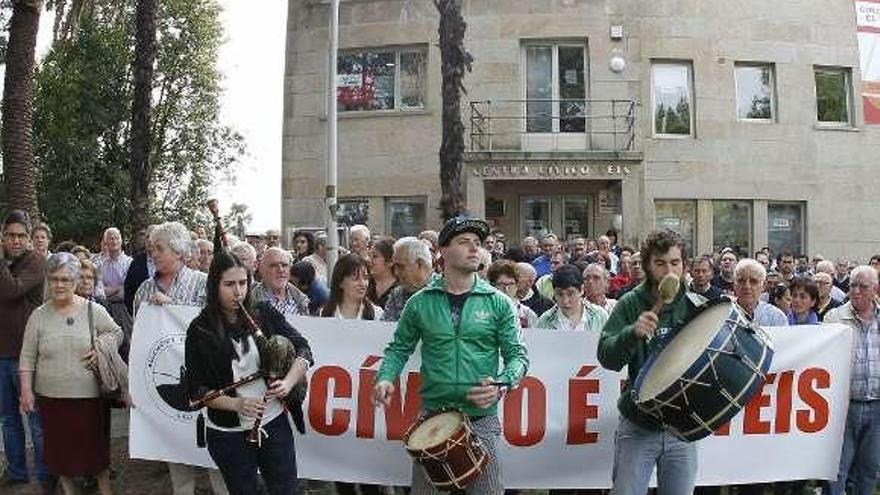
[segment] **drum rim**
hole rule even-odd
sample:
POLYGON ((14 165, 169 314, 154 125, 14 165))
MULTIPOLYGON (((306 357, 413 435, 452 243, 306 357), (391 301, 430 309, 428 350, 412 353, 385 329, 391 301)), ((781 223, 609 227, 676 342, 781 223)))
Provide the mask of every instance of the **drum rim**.
MULTIPOLYGON (((636 404, 640 403, 640 398, 639 393, 647 376, 659 357, 666 348, 671 340, 684 328, 692 321, 708 310, 722 304, 731 304, 731 313, 735 311, 741 316, 743 316, 736 303, 728 298, 723 297, 718 299, 709 301, 698 308, 689 321, 676 330, 662 337, 659 351, 650 354, 644 362, 637 375, 632 390, 636 404)), ((709 343, 709 346, 716 346, 722 327, 715 330, 715 333, 709 343)), ((687 374, 704 357, 702 353, 696 360, 685 368, 684 373, 687 374)), ((657 396, 669 389, 674 383, 663 389, 657 396)), ((645 400, 653 400, 655 396, 645 400)))
MULTIPOLYGON (((640 401, 638 393, 651 367, 656 361, 663 349, 659 352, 652 353, 640 370, 631 393, 637 407, 679 438, 686 441, 696 441, 715 432, 705 426, 695 428, 683 433, 673 428, 656 416, 652 411, 657 409, 644 406, 657 401, 656 397, 668 391, 679 382, 680 378, 653 397, 644 401, 640 401), (703 434, 695 438, 694 434, 703 434)), ((762 374, 754 374, 747 384, 733 399, 737 400, 745 395, 752 395, 764 382, 772 362, 774 351, 771 340, 762 327, 752 324, 756 329, 757 338, 765 343, 760 361, 756 365, 762 374)), ((695 362, 688 367, 682 375, 700 376, 711 365, 712 360, 704 351, 695 362)), ((695 314, 691 321, 704 311, 719 304, 730 302, 732 308, 731 313, 736 312, 740 318, 748 322, 737 303, 726 298, 722 298, 705 305, 695 314)), ((728 343, 734 337, 734 331, 729 332, 722 338, 721 331, 723 327, 718 329, 710 344, 711 347, 719 348, 728 343)), ((700 421, 706 425, 710 425, 731 412, 735 404, 729 403, 722 410, 708 421, 700 421)), ((681 396, 691 385, 675 392, 666 402, 681 396)), ((738 408, 726 421, 732 419, 744 406, 738 408)))
MULTIPOLYGON (((723 300, 718 300, 712 304, 700 308, 700 311, 695 313, 692 318, 675 332, 671 332, 663 337, 659 351, 650 354, 641 368, 636 380, 634 388, 635 398, 636 403, 642 402, 640 392, 644 384, 657 362, 677 335, 700 316, 707 311, 723 304, 730 304, 730 309, 722 321, 722 326, 716 329, 709 342, 707 347, 717 347, 716 342, 720 337, 721 331, 730 321, 730 316, 736 309, 736 304, 731 301, 723 300)), ((682 376, 688 373, 704 356, 706 348, 683 370, 682 376)), ((677 383, 677 379, 659 391, 657 394, 646 400, 653 400, 656 396, 660 395, 677 383)), ((737 313, 741 317, 742 313, 737 313)), ((727 342, 726 338, 723 343, 727 342)))
MULTIPOLYGON (((762 372, 758 374, 753 374, 746 385, 732 397, 736 403, 728 402, 719 412, 707 420, 698 420, 704 425, 682 432, 671 426, 666 422, 657 417, 654 412, 658 407, 648 407, 645 405, 657 402, 655 397, 643 402, 636 402, 638 408, 656 420, 665 428, 681 439, 690 442, 704 438, 714 433, 716 429, 728 422, 744 408, 745 404, 739 405, 739 400, 743 397, 752 395, 763 385, 773 360, 774 351, 771 345, 765 345, 762 350, 761 358, 755 366, 762 372), (717 425, 712 429, 713 424, 717 425)), ((687 370, 686 374, 692 374, 701 375, 712 363, 711 358, 704 354, 687 370), (690 373, 696 366, 700 366, 699 370, 690 373)), ((667 398, 664 402, 668 402, 679 397, 694 385, 688 385, 682 389, 675 392, 671 397, 667 398)), ((725 344, 734 337, 732 331, 724 342, 725 344)), ((671 386, 662 391, 667 392, 671 386)))
MULTIPOLYGON (((762 357, 760 369, 762 370, 763 375, 754 374, 746 386, 738 394, 733 397, 737 404, 729 402, 720 411, 707 421, 700 420, 706 426, 698 426, 690 430, 683 432, 658 419, 662 425, 680 439, 691 442, 704 438, 714 433, 716 429, 728 422, 746 406, 738 405, 739 399, 743 397, 752 395, 764 384, 774 353, 773 349, 765 347, 762 357), (713 424, 717 425, 712 429, 713 424), (766 362, 766 370, 764 365, 766 362)), ((653 414, 640 404, 637 404, 640 409, 657 419, 653 414)), ((672 398, 678 398, 684 391, 679 391, 672 398)), ((707 362, 705 367, 700 371, 704 371, 710 364, 707 362)))
POLYGON ((402 439, 405 449, 414 454, 424 452, 428 452, 448 442, 464 429, 467 433, 472 431, 468 416, 461 411, 450 410, 448 411, 438 411, 420 416, 409 428, 402 439), (431 419, 445 414, 452 414, 458 416, 461 420, 458 427, 454 430, 450 436, 434 444, 429 445, 422 448, 410 448, 409 441, 413 433, 415 433, 419 427, 431 419))

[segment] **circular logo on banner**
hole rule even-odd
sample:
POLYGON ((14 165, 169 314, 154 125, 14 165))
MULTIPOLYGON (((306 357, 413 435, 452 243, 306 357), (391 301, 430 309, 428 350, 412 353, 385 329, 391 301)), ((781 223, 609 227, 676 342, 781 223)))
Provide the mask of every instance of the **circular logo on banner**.
POLYGON ((195 420, 196 414, 189 405, 184 384, 182 383, 185 340, 186 334, 176 334, 167 336, 153 343, 148 350, 144 372, 149 396, 155 407, 165 415, 174 420, 183 423, 189 423, 195 420))

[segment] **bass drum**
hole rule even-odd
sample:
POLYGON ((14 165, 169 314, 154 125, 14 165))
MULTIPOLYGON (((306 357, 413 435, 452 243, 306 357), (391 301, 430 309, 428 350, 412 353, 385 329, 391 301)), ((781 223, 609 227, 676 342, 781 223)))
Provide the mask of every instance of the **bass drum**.
POLYGON ((654 418, 668 431, 685 441, 696 441, 709 435, 735 417, 761 388, 772 361, 773 349, 769 336, 763 329, 749 321, 736 304, 728 300, 721 300, 703 309, 677 332, 667 333, 657 352, 650 355, 641 369, 632 392, 634 401, 642 411, 654 418))

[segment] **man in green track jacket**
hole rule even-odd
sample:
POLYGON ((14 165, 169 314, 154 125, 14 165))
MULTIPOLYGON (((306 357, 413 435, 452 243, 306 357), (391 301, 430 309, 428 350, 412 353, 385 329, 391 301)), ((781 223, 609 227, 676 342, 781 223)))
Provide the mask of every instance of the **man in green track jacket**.
POLYGON ((633 385, 644 362, 660 342, 659 336, 671 331, 690 319, 698 304, 706 301, 702 297, 686 292, 683 283, 674 300, 663 308, 659 316, 650 311, 658 298, 658 282, 670 272, 681 278, 683 271, 684 240, 676 233, 667 230, 650 232, 642 248, 641 254, 646 277, 645 281, 626 294, 618 301, 602 331, 598 348, 598 358, 603 367, 616 371, 626 367, 628 375, 626 386, 617 404, 621 415, 615 441, 612 495, 645 495, 653 469, 656 464, 659 494, 689 494, 693 492, 697 471, 696 443, 687 443, 664 431, 658 423, 639 409, 632 398, 633 385))
MULTIPOLYGON (((488 225, 481 220, 459 216, 447 222, 438 236, 444 268, 442 277, 436 277, 408 301, 399 321, 392 342, 387 346, 374 390, 374 398, 387 406, 394 392, 393 383, 421 340, 421 397, 424 410, 428 413, 450 409, 460 410, 470 417, 472 429, 488 452, 489 460, 482 474, 467 487, 467 494, 502 495, 501 471, 496 454, 496 443, 501 430, 497 414, 497 403, 507 389, 515 387, 526 372, 528 365, 526 349, 521 340, 515 310, 507 297, 476 275, 480 265, 479 247, 488 234, 488 225), (503 360, 503 368, 499 374, 499 357, 503 360)), ((413 464, 412 495, 441 493, 429 483, 423 467, 413 464)))

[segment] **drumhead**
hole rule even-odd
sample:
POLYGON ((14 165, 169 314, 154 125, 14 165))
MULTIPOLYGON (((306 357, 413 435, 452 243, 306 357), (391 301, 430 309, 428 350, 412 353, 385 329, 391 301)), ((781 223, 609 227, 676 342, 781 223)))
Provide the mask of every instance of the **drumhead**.
POLYGON ((411 434, 406 445, 410 450, 425 450, 437 446, 451 437, 461 426, 463 422, 463 416, 457 412, 444 412, 431 417, 418 426, 411 434))
POLYGON ((673 385, 677 379, 681 378, 684 374, 704 352, 722 327, 725 321, 730 315, 733 308, 733 303, 729 301, 724 301, 708 308, 701 312, 681 329, 660 353, 647 373, 638 392, 638 401, 643 402, 652 399, 673 385))

